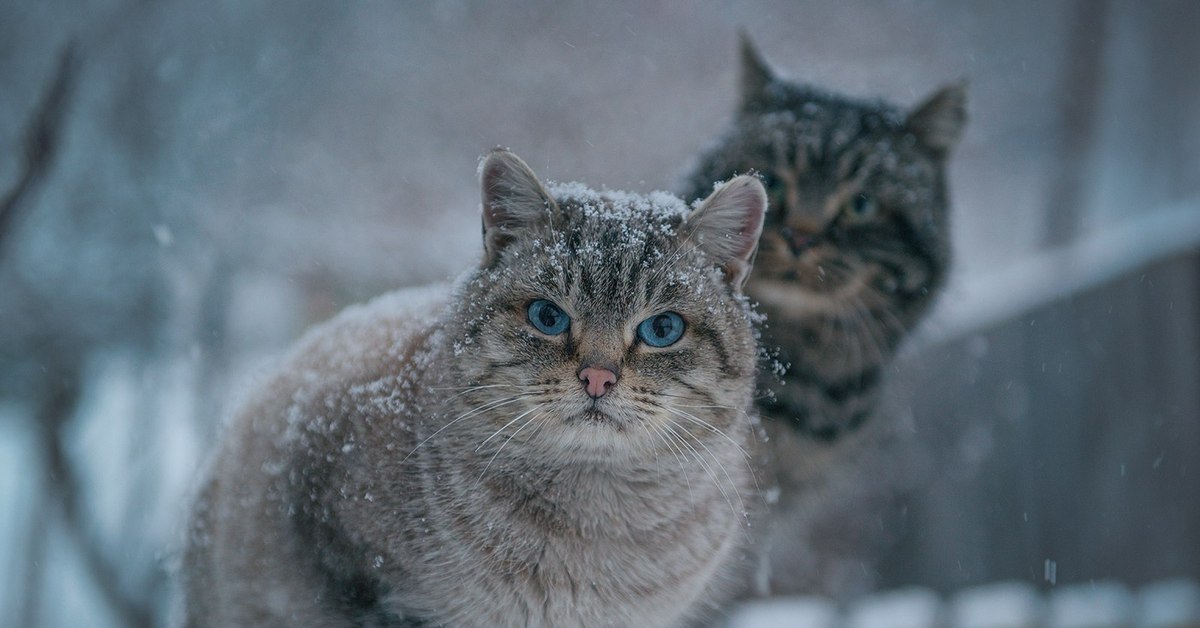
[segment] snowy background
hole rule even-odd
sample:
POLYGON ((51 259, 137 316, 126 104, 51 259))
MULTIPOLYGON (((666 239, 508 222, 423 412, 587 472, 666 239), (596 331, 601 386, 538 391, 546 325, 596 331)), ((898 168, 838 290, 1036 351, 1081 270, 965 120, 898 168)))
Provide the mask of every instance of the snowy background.
POLYGON ((925 450, 886 534, 890 544, 879 565, 862 565, 869 589, 918 585, 944 592, 995 580, 1018 580, 1043 589, 1104 578, 1131 584, 1200 573, 1200 114, 1200 5, 1194 2, 881 0, 868 2, 556 2, 78 1, 9 0, 0 4, 0 626, 153 625, 164 618, 170 565, 189 488, 231 399, 302 330, 351 303, 393 287, 445 278, 479 258, 476 159, 493 145, 510 146, 546 178, 639 191, 669 189, 730 116, 735 102, 736 30, 744 26, 783 73, 851 94, 912 104, 943 83, 968 78, 971 122, 951 165, 956 265, 954 281, 932 319, 898 364, 895 402, 911 417, 925 450))

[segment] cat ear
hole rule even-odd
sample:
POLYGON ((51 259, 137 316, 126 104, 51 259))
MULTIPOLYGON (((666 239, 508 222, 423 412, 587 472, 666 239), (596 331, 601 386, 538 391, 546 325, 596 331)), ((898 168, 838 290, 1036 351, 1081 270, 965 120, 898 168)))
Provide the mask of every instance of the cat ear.
POLYGON ((939 156, 945 156, 958 141, 966 121, 966 86, 965 81, 940 89, 913 110, 906 119, 906 128, 926 147, 932 150, 939 156))
POLYGON ((739 31, 739 45, 741 64, 739 85, 742 107, 744 109, 763 95, 768 85, 775 80, 775 76, 757 49, 745 29, 739 31))
POLYGON ((725 271, 726 281, 732 285, 736 291, 740 291, 749 275, 762 229, 767 203, 767 194, 761 182, 754 176, 742 175, 722 184, 691 213, 684 220, 681 231, 710 257, 718 262, 725 271))
POLYGON ((527 164, 512 152, 504 149, 494 149, 483 161, 479 169, 482 189, 482 218, 485 254, 484 265, 491 265, 501 250, 513 240, 517 231, 548 222, 557 205, 527 164))

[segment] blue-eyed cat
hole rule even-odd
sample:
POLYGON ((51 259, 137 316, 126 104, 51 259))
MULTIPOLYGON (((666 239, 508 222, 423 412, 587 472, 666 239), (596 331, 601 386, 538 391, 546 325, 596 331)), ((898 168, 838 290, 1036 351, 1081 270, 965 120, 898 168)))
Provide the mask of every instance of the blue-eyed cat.
POLYGON ((840 594, 855 588, 865 572, 856 553, 881 535, 879 517, 861 503, 884 495, 885 476, 900 474, 879 461, 892 453, 884 444, 895 424, 867 419, 887 412, 877 407, 884 371, 902 341, 921 319, 944 281, 950 254, 945 165, 965 123, 965 92, 962 84, 943 88, 909 111, 883 102, 858 100, 779 78, 744 33, 741 42, 740 106, 732 125, 699 158, 681 190, 684 199, 700 198, 711 190, 711 182, 750 172, 758 172, 768 187, 770 206, 755 267, 746 289, 768 319, 762 343, 787 370, 781 374, 762 368, 759 406, 770 443, 771 471, 782 491, 769 549, 773 570, 759 592, 815 591, 840 594))
POLYGON ((763 185, 753 177, 732 178, 691 210, 673 196, 594 192, 578 184, 544 187, 524 163, 508 151, 494 151, 482 162, 484 260, 453 286, 399 291, 345 312, 307 335, 270 380, 253 392, 226 430, 198 500, 182 569, 188 626, 672 626, 700 620, 726 595, 746 532, 751 415, 757 352, 754 314, 741 294, 756 249, 767 201, 763 185))

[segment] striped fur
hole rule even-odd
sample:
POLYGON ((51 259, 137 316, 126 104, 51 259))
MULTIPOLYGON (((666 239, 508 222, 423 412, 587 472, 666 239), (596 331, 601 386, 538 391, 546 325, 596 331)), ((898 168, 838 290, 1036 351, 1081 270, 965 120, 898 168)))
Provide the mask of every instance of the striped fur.
MULTIPOLYGON (((760 409, 769 432, 776 436, 772 453, 784 491, 782 508, 814 509, 800 494, 813 491, 854 458, 837 452, 859 446, 867 439, 847 436, 872 423, 887 364, 939 292, 946 274, 950 255, 945 160, 964 126, 964 87, 946 87, 909 112, 883 102, 858 100, 780 79, 745 36, 742 40, 741 106, 731 127, 699 157, 681 191, 685 199, 704 196, 711 182, 742 173, 756 172, 768 187, 770 206, 754 271, 745 289, 768 318, 762 344, 784 369, 762 368, 760 409)), ((788 590, 813 588, 814 576, 804 583, 774 588, 788 590)))
POLYGON ((770 195, 770 207, 748 293, 760 303, 770 322, 764 344, 780 350, 779 361, 791 366, 779 382, 767 372, 762 383, 776 394, 763 405, 774 416, 786 415, 796 428, 818 440, 829 441, 861 424, 872 405, 880 370, 928 307, 943 282, 949 257, 944 158, 962 126, 963 95, 961 86, 945 88, 909 115, 887 103, 855 100, 776 78, 747 39, 743 41, 742 105, 731 128, 701 156, 681 191, 685 200, 707 195, 713 181, 752 171, 762 177, 770 195))
POLYGON ((544 189, 520 159, 496 152, 483 164, 485 262, 451 289, 406 290, 347 311, 307 336, 271 381, 254 394, 228 429, 197 508, 184 566, 189 626, 674 626, 702 620, 725 595, 747 527, 751 477, 747 458, 756 361, 754 318, 726 270, 731 263, 748 264, 767 199, 754 179, 736 181, 750 193, 726 194, 692 212, 675 197, 598 193, 574 184, 544 189), (682 340, 665 349, 635 342, 636 324, 665 309, 680 313, 689 327, 682 340), (526 317, 530 302, 552 300, 573 318, 568 331, 555 337, 537 332, 526 317), (584 393, 578 374, 582 364, 601 364, 620 375, 611 391, 594 401, 584 393))

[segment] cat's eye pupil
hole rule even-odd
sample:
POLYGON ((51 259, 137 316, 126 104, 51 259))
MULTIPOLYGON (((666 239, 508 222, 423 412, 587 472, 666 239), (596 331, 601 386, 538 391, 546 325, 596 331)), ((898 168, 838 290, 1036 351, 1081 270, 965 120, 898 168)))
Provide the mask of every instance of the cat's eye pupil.
POLYGON ((639 338, 648 345, 656 347, 664 347, 674 344, 682 337, 684 330, 684 322, 681 316, 674 312, 664 312, 644 320, 638 327, 639 338))
POLYGON ((659 338, 667 338, 673 331, 675 327, 674 320, 666 315, 659 315, 654 317, 653 328, 655 336, 659 338))
POLYGON ((862 216, 869 214, 873 208, 870 198, 865 194, 859 194, 853 199, 852 206, 853 210, 857 215, 862 216))
POLYGON ((539 331, 548 335, 557 335, 566 331, 570 323, 569 317, 556 305, 546 299, 539 299, 530 304, 528 308, 528 314, 529 322, 539 331))

